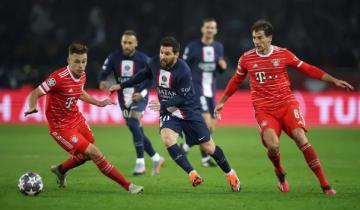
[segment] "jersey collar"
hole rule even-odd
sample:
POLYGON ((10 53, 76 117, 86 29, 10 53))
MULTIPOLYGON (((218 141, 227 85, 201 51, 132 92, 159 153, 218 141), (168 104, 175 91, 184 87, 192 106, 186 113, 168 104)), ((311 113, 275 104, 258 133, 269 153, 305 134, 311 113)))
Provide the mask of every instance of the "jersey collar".
POLYGON ((258 53, 257 49, 256 51, 256 54, 261 57, 269 57, 273 52, 273 50, 274 48, 272 44, 270 47, 271 48, 269 53, 265 54, 258 53))

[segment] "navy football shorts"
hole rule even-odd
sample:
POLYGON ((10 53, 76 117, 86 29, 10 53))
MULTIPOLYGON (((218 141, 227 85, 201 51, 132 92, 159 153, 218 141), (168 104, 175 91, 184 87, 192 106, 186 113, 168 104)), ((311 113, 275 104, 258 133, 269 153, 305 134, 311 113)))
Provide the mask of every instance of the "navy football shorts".
POLYGON ((160 130, 164 128, 168 128, 174 131, 180 135, 181 136, 183 131, 185 135, 185 140, 187 144, 191 146, 193 145, 197 145, 205 143, 209 141, 211 137, 208 129, 202 117, 199 115, 198 119, 194 120, 187 120, 179 119, 179 118, 168 115, 164 115, 160 117, 160 130))

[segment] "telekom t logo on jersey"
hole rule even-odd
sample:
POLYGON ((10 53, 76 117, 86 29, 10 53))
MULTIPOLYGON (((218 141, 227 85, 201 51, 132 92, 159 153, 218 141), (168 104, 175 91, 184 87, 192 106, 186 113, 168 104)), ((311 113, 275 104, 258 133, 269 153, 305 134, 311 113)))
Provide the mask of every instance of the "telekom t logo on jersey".
POLYGON ((265 78, 266 80, 265 73, 266 72, 255 72, 256 80, 260 82, 258 83, 262 83, 260 84, 264 83, 265 78))

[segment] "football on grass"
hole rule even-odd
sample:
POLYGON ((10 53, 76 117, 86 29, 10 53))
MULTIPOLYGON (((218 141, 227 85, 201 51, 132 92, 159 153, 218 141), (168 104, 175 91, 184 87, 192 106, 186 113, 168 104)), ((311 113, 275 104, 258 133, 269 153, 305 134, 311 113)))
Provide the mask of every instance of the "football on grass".
POLYGON ((39 194, 42 191, 43 187, 43 182, 41 177, 39 174, 32 172, 28 172, 24 174, 19 178, 19 183, 18 185, 20 192, 26 195, 35 196, 39 194))

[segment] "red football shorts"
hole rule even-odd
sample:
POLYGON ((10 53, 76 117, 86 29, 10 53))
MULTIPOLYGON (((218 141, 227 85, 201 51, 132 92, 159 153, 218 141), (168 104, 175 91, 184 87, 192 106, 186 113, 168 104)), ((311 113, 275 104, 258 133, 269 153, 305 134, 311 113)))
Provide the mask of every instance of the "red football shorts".
POLYGON ((85 121, 84 121, 80 123, 75 127, 76 128, 65 130, 52 130, 51 129, 50 134, 53 138, 62 148, 68 152, 73 155, 79 154, 79 153, 83 154, 87 148, 90 143, 94 143, 94 137, 89 127, 85 121))
POLYGON ((255 111, 255 117, 258 123, 260 132, 262 137, 262 135, 265 129, 270 128, 274 129, 278 137, 280 137, 281 131, 284 130, 291 138, 291 131, 296 128, 303 128, 306 133, 307 129, 298 104, 296 103, 292 103, 281 107, 279 109, 272 111, 255 111))

